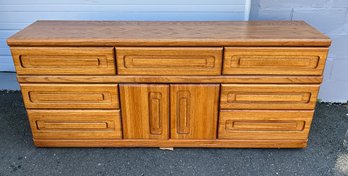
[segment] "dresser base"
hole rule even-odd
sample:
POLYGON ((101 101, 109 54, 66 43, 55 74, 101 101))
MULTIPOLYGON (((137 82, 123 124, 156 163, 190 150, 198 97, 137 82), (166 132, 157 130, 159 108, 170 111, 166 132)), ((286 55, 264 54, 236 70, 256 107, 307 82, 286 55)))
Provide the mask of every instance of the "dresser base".
POLYGON ((307 140, 167 140, 163 141, 155 140, 50 140, 34 139, 34 142, 37 147, 159 147, 163 148, 176 147, 197 147, 220 148, 305 148, 307 145, 307 140))

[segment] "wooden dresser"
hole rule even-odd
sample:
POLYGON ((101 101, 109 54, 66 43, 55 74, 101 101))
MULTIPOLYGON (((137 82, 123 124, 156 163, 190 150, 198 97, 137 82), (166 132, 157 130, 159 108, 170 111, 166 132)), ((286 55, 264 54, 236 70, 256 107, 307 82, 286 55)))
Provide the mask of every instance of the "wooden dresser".
POLYGON ((92 21, 37 21, 8 39, 27 112, 35 145, 41 147, 217 147, 258 148, 301 148, 306 147, 314 110, 330 43, 330 39, 302 21, 206 22, 148 22, 92 21))

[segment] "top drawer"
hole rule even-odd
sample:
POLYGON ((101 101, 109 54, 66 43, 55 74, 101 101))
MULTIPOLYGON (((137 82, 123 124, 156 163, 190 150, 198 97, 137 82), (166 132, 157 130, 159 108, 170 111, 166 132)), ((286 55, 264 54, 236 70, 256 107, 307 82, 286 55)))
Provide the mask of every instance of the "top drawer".
POLYGON ((114 51, 113 47, 11 47, 11 50, 17 73, 20 74, 27 74, 34 75, 43 74, 56 75, 54 74, 67 75, 71 74, 80 75, 115 75, 116 71, 114 57, 114 51))
POLYGON ((224 59, 223 74, 228 74, 232 75, 241 74, 253 75, 251 74, 274 75, 320 75, 322 74, 326 59, 328 50, 327 48, 315 48, 281 47, 283 48, 275 47, 226 47, 225 50, 224 59))
POLYGON ((216 47, 203 47, 199 48, 191 47, 120 47, 116 49, 117 64, 118 74, 125 75, 139 75, 137 74, 146 75, 221 75, 222 48, 216 47))

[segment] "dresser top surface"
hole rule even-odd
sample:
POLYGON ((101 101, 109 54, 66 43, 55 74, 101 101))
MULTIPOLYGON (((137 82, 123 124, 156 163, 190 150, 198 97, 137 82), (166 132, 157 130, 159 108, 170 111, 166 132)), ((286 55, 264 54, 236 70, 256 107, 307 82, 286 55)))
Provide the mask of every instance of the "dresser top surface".
POLYGON ((123 21, 37 21, 11 37, 7 41, 10 46, 329 46, 331 42, 329 38, 306 23, 302 21, 232 21, 198 22, 157 22, 123 21))

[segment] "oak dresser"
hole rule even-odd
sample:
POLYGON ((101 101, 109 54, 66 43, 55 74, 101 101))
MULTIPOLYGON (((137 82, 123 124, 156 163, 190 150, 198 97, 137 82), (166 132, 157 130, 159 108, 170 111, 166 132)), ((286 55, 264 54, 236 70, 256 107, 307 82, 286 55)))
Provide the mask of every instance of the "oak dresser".
POLYGON ((306 146, 328 50, 330 39, 302 21, 262 21, 240 22, 138 22, 116 21, 37 21, 11 37, 7 41, 10 47, 29 120, 35 145, 41 147, 195 147, 280 148, 302 148, 306 146))

